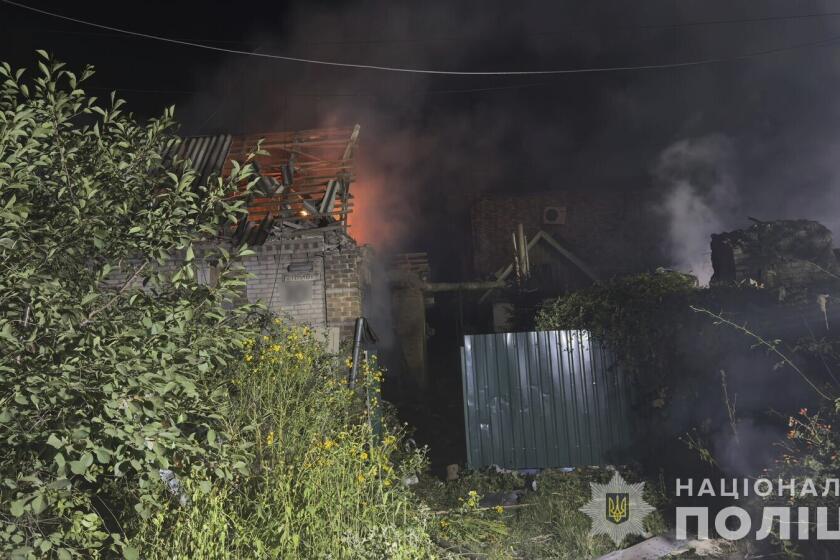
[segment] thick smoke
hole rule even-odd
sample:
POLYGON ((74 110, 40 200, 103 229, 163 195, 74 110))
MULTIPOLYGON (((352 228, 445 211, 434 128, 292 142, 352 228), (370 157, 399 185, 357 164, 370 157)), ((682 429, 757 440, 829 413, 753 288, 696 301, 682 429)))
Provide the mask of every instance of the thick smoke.
POLYGON ((656 178, 664 184, 663 200, 657 209, 667 222, 668 238, 668 252, 676 269, 696 275, 701 285, 707 285, 712 275, 709 244, 711 234, 725 230, 738 223, 740 212, 739 195, 732 169, 735 152, 731 141, 723 135, 711 135, 704 137, 677 141, 664 150, 659 158, 654 171, 656 178))
MULTIPOLYGON (((189 132, 290 130, 328 125, 362 124, 354 225, 358 239, 388 250, 429 250, 448 276, 459 275, 469 233, 465 211, 482 193, 582 189, 604 194, 643 193, 655 184, 663 190, 650 221, 661 225, 663 246, 676 265, 708 277, 708 234, 719 229, 748 226, 747 215, 761 219, 813 217, 836 229, 840 225, 836 123, 840 105, 833 93, 840 85, 840 71, 831 47, 794 49, 730 62, 677 69, 538 77, 449 77, 329 68, 233 56, 196 78, 202 92, 180 111, 189 132)), ((508 3, 427 1, 422 3, 370 0, 331 7, 315 2, 296 3, 280 21, 258 23, 247 49, 344 62, 456 70, 540 69, 657 64, 740 55, 798 45, 840 34, 840 17, 772 18, 832 11, 820 2, 771 0, 740 6, 721 0, 698 3, 650 2, 646 3, 604 2, 594 11, 587 2, 519 2, 514 9, 508 3), (761 21, 693 25, 697 22, 765 18, 761 21)))

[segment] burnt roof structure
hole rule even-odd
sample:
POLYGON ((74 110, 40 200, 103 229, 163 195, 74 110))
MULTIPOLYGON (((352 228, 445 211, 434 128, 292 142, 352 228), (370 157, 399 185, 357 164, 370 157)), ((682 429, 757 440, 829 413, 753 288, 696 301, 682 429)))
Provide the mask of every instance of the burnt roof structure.
POLYGON ((352 128, 333 128, 234 136, 229 134, 183 138, 166 157, 190 160, 201 184, 214 175, 226 175, 230 173, 234 161, 243 161, 260 145, 260 154, 252 160, 261 179, 247 200, 248 218, 240 222, 232 235, 233 244, 262 245, 274 230, 282 230, 284 238, 331 230, 347 234, 347 217, 352 210, 351 184, 354 179, 353 162, 361 126, 357 125, 352 128))

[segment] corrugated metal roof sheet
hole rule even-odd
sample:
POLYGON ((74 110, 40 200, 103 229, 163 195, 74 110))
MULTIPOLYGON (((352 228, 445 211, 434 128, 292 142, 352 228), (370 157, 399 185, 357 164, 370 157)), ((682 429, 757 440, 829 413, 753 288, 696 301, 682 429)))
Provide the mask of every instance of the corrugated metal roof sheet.
POLYGON ((182 159, 190 160, 198 175, 198 185, 204 185, 212 175, 219 175, 222 171, 229 154, 232 138, 231 134, 221 134, 219 135, 188 137, 181 140, 171 151, 165 155, 166 159, 170 159, 176 156, 182 159))
POLYGON ((508 468, 540 468, 595 465, 623 462, 631 440, 630 386, 609 351, 585 331, 544 331, 540 332, 503 333, 465 336, 462 352, 462 371, 468 463, 471 468, 496 465, 508 468))

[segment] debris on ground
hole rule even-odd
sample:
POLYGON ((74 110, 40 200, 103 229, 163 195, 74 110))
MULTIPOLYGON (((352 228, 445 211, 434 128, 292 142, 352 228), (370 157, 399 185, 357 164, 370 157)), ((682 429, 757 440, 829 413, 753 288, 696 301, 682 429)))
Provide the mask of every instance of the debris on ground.
POLYGON ((614 551, 602 556, 597 560, 647 560, 696 558, 719 559, 728 559, 733 547, 729 542, 719 539, 680 541, 676 540, 673 535, 660 535, 648 539, 625 549, 614 551))

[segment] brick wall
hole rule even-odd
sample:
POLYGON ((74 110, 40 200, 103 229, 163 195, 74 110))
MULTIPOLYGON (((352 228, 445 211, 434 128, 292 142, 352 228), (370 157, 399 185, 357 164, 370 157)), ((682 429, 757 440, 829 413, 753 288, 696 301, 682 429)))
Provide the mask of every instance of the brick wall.
MULTIPOLYGON (((352 336, 355 319, 362 314, 362 300, 365 286, 363 249, 351 243, 342 248, 327 247, 323 234, 291 239, 270 238, 263 245, 252 248, 255 254, 244 259, 242 263, 250 275, 246 284, 246 297, 251 303, 262 302, 273 312, 297 324, 306 324, 316 327, 338 327, 342 338, 352 336)), ((202 255, 207 246, 196 245, 196 261, 202 263, 196 271, 199 282, 210 283, 214 272, 203 262, 202 255)), ((108 284, 119 288, 140 263, 132 260, 125 263, 122 270, 113 274, 108 284)), ((184 255, 176 255, 163 267, 169 271, 180 265, 184 255)))
POLYGON ((326 316, 330 326, 339 326, 342 338, 352 336, 355 319, 362 315, 363 279, 363 251, 357 246, 349 246, 342 249, 327 253, 324 260, 325 272, 326 316))
POLYGON ((512 235, 519 223, 523 224, 526 235, 530 238, 540 230, 545 231, 604 276, 645 268, 652 253, 652 239, 647 234, 643 218, 644 202, 638 194, 609 192, 600 193, 584 191, 559 190, 528 195, 508 196, 490 196, 480 199, 471 209, 474 270, 479 277, 488 277, 511 262, 513 257, 512 235), (544 210, 549 207, 559 208, 566 213, 562 224, 544 223, 544 210))
POLYGON ((247 279, 246 289, 248 300, 252 302, 261 301, 267 305, 271 311, 285 317, 296 323, 303 323, 318 327, 327 326, 323 259, 324 243, 322 236, 314 236, 285 240, 271 238, 265 244, 253 248, 256 254, 244 260, 244 265, 252 277, 247 279))

